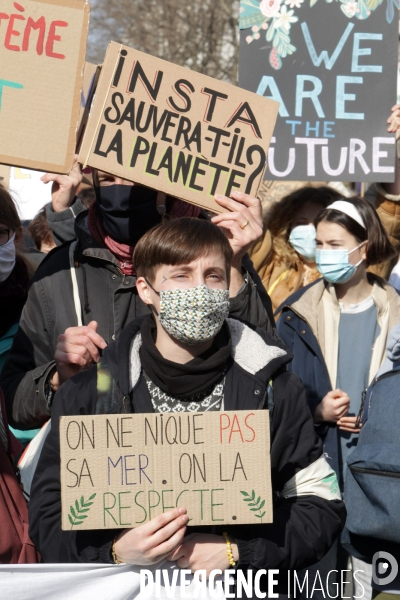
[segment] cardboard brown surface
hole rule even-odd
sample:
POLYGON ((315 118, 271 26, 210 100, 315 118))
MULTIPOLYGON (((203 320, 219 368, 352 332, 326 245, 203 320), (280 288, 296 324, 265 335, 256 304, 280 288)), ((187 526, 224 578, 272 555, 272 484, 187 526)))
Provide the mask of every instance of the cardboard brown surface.
POLYGON ((79 147, 89 118, 90 111, 97 85, 101 70, 101 65, 96 65, 92 63, 86 62, 84 67, 83 86, 81 94, 81 102, 77 140, 77 147, 79 147))
POLYGON ((34 0, 15 2, 8 0, 0 0, 0 12, 8 16, 2 20, 0 39, 0 63, 1 67, 0 92, 0 162, 15 166, 60 173, 68 173, 72 165, 76 142, 76 133, 80 110, 83 70, 89 19, 89 4, 79 0, 34 0))
POLYGON ((96 64, 88 62, 85 62, 83 74, 83 78, 81 95, 80 116, 80 120, 81 120, 86 106, 91 94, 90 95, 91 89, 95 79, 97 68, 98 68, 96 64))
POLYGON ((9 188, 11 167, 9 166, 4 165, 0 165, 0 184, 7 188, 8 189, 9 188))
POLYGON ((108 48, 99 81, 93 106, 78 158, 82 164, 91 166, 150 187, 216 212, 223 211, 213 198, 215 194, 229 195, 234 190, 246 191, 255 197, 264 171, 266 156, 280 104, 274 101, 121 45, 111 41, 108 48))
POLYGON ((269 413, 264 410, 228 412, 133 414, 60 417, 60 426, 62 521, 63 530, 136 527, 174 506, 187 507, 191 525, 245 524, 272 523, 272 498, 270 468, 269 413))

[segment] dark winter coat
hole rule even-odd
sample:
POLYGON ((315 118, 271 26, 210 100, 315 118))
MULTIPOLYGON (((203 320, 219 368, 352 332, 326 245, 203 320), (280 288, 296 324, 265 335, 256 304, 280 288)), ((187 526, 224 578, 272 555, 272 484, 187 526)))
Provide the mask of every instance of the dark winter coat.
MULTIPOLYGON (((315 462, 322 460, 329 472, 329 468, 322 456, 321 442, 315 432, 304 389, 297 377, 284 369, 291 357, 271 335, 260 329, 254 330, 233 319, 228 319, 232 337, 232 363, 227 373, 224 394, 224 410, 261 410, 267 408, 267 390, 269 379, 273 381, 274 407, 270 418, 271 430, 271 460, 272 484, 275 498, 273 524, 224 527, 238 543, 240 557, 238 569, 280 569, 283 588, 288 569, 300 569, 316 562, 325 555, 342 528, 344 517, 344 504, 329 490, 328 499, 313 488, 313 496, 306 490, 302 496, 284 497, 284 488, 292 478, 315 466, 315 462)), ((51 430, 46 440, 34 479, 30 505, 31 537, 39 549, 45 562, 112 562, 110 549, 117 531, 61 531, 59 417, 63 415, 94 414, 96 410, 97 393, 96 386, 96 366, 69 379, 57 392, 53 406, 51 430)), ((138 334, 141 320, 135 320, 126 327, 117 340, 104 351, 104 359, 125 399, 114 412, 132 412, 132 407, 125 410, 129 397, 135 413, 154 412, 147 386, 139 368, 132 369, 133 359, 130 355, 132 338, 138 334), (137 374, 130 387, 130 371, 137 374)), ((206 533, 210 528, 203 527, 195 529, 206 533)))
MULTIPOLYGON (((27 301, 20 320, 20 326, 1 376, 0 382, 6 401, 8 418, 11 425, 20 429, 40 427, 50 417, 51 408, 48 404, 49 392, 49 377, 55 367, 54 354, 58 338, 66 329, 77 325, 77 317, 74 303, 69 253, 71 243, 66 243, 48 254, 38 269, 31 285, 27 301)), ((122 274, 117 260, 110 251, 94 240, 90 235, 87 224, 87 213, 83 212, 77 217, 75 227, 78 244, 75 259, 77 280, 82 311, 82 321, 85 325, 94 320, 98 322, 98 332, 108 343, 114 340, 122 329, 135 318, 149 313, 149 309, 139 298, 136 288, 136 277, 122 274)), ((272 331, 273 315, 270 301, 250 261, 244 262, 248 282, 229 303, 231 316, 272 331)))

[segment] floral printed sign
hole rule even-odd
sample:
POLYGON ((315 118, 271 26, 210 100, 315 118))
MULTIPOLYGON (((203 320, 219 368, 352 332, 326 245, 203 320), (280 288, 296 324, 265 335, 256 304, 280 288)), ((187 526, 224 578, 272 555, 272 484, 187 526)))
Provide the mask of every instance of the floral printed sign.
MULTIPOLYGON (((269 61, 272 68, 280 69, 282 65, 282 59, 296 51, 296 47, 290 42, 290 35, 291 25, 298 22, 299 18, 295 13, 295 9, 300 9, 305 0, 257 0, 256 0, 241 0, 240 9, 240 29, 245 30, 251 29, 246 38, 247 44, 259 39, 265 33, 266 42, 272 42, 272 47, 269 56, 269 61)), ((376 8, 382 4, 383 0, 340 0, 340 7, 344 14, 349 18, 367 19, 376 8)), ((386 19, 389 24, 393 21, 395 13, 399 8, 399 0, 386 0, 386 19)), ((310 7, 314 6, 318 0, 309 0, 310 7)), ((332 0, 326 0, 327 3, 332 3, 332 0)))
POLYGON ((268 155, 268 168, 264 177, 269 180, 280 179, 304 181, 394 181, 395 147, 394 135, 388 134, 386 121, 396 100, 398 27, 399 0, 241 0, 240 9, 241 46, 239 80, 240 86, 280 102, 279 116, 268 155))

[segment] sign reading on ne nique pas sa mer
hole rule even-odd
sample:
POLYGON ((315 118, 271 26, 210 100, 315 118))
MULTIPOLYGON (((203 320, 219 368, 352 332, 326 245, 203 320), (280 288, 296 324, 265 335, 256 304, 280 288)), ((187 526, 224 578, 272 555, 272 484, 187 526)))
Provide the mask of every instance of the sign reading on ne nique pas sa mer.
POLYGON ((124 528, 137 527, 173 507, 182 506, 187 507, 190 525, 272 523, 272 500, 270 466, 269 413, 264 411, 244 411, 209 412, 203 413, 133 414, 60 417, 60 426, 62 517, 62 528, 66 530, 124 528))

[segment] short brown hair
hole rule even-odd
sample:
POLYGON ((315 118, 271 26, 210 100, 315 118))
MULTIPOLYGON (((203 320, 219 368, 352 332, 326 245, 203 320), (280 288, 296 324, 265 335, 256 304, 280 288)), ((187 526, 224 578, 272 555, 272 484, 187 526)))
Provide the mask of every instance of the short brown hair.
POLYGON ((138 277, 143 276, 153 282, 156 268, 161 265, 179 265, 188 264, 202 256, 213 254, 222 255, 225 260, 228 278, 233 254, 231 247, 226 237, 218 227, 206 219, 184 217, 179 219, 167 220, 149 230, 137 243, 133 256, 133 261, 138 277))
POLYGON ((315 221, 315 226, 324 221, 335 223, 346 229, 360 243, 368 241, 366 257, 366 266, 375 265, 394 258, 398 254, 392 245, 375 209, 367 200, 356 197, 346 198, 345 201, 355 206, 365 224, 365 228, 352 218, 346 214, 334 209, 326 208, 318 215, 315 221))
POLYGON ((50 245, 54 243, 53 235, 46 216, 46 207, 45 207, 39 211, 39 212, 29 224, 28 226, 28 230, 33 240, 35 246, 37 250, 40 250, 42 242, 46 244, 50 245))

